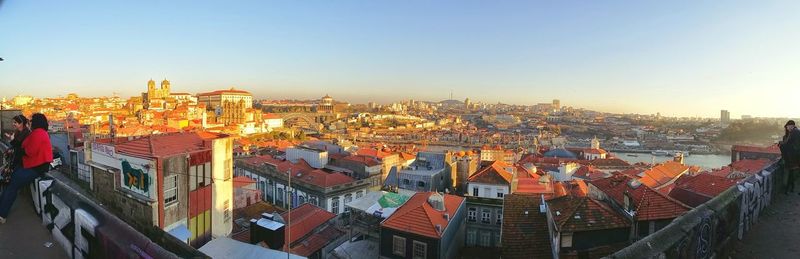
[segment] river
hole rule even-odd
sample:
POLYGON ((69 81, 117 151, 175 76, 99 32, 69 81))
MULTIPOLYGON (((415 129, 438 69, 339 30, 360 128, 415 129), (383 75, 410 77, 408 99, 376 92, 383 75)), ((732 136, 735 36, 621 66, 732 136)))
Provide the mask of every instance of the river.
MULTIPOLYGON (((699 166, 705 169, 716 169, 730 164, 731 157, 724 155, 716 155, 712 154, 708 155, 705 154, 697 155, 690 154, 690 156, 684 158, 684 162, 686 165, 699 166)), ((655 156, 645 153, 636 153, 612 152, 616 157, 632 164, 637 162, 652 163, 654 159, 656 163, 659 163, 674 159, 670 156, 655 156)))
MULTIPOLYGON (((704 154, 690 154, 690 156, 684 158, 684 164, 692 166, 699 166, 706 170, 719 168, 731 164, 730 156, 726 155, 704 154)), ((615 156, 631 164, 640 162, 649 163, 660 163, 665 161, 672 160, 672 156, 654 156, 650 154, 644 153, 611 152, 615 156)), ((461 151, 472 150, 467 147, 439 146, 432 146, 427 147, 427 151, 439 152, 447 150, 450 151, 461 151)))

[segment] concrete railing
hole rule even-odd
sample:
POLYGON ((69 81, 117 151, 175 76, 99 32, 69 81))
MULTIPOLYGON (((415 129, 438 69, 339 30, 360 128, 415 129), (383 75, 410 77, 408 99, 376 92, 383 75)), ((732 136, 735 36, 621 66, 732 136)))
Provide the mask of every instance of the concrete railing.
POLYGON ((73 182, 56 171, 38 179, 31 185, 31 193, 36 212, 41 218, 43 223, 70 258, 210 258, 204 254, 158 229, 149 230, 147 235, 141 233, 119 218, 104 209, 90 196, 86 194, 73 182))
POLYGON ((676 219, 664 228, 607 257, 608 258, 727 258, 727 254, 734 243, 734 239, 741 239, 751 226, 757 222, 759 215, 772 201, 782 188, 786 175, 781 165, 777 161, 767 166, 760 172, 748 178, 705 203, 676 219))

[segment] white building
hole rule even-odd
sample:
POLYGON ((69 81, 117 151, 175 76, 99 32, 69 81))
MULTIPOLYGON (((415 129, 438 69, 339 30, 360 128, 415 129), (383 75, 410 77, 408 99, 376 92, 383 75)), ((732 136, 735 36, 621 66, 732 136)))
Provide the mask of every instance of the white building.
POLYGON ((286 159, 295 163, 300 159, 305 160, 312 167, 319 169, 325 167, 328 162, 328 151, 316 149, 304 146, 295 146, 297 147, 286 148, 286 159))

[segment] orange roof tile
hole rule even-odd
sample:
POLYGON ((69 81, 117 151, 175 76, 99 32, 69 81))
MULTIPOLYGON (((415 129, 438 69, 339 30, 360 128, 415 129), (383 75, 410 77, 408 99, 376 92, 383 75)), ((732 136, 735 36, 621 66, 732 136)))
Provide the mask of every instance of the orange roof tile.
POLYGON ((456 215, 457 211, 465 201, 465 198, 448 194, 439 194, 432 192, 419 192, 412 197, 394 213, 381 224, 381 226, 401 231, 439 239, 447 227, 450 221, 445 219, 443 215, 447 212, 451 217, 456 215), (435 210, 428 202, 428 198, 432 195, 443 195, 445 211, 441 211, 435 210), (436 230, 436 225, 441 226, 441 232, 436 230))
POLYGON ((281 217, 291 223, 288 227, 290 234, 285 236, 286 240, 286 244, 290 244, 302 239, 308 235, 317 228, 321 226, 337 216, 336 215, 310 203, 305 203, 297 207, 281 214, 281 217))
POLYGON ((627 192, 633 200, 633 204, 637 213, 637 220, 643 221, 675 218, 687 212, 691 208, 680 202, 674 200, 646 185, 640 183, 628 175, 620 174, 615 174, 611 177, 596 180, 589 182, 603 192, 621 206, 624 204, 624 193, 627 192))
POLYGON ((491 162, 481 164, 483 167, 469 177, 468 180, 469 182, 473 182, 493 184, 510 184, 512 180, 513 173, 505 169, 511 166, 504 162, 500 161, 489 161, 491 162))

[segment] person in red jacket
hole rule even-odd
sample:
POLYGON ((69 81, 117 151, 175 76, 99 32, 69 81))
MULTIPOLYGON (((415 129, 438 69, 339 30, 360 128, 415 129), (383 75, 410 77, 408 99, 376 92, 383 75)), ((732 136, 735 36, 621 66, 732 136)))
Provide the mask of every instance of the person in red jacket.
POLYGON ((31 132, 25 139, 22 144, 22 167, 17 169, 12 173, 10 182, 0 197, 0 224, 5 223, 7 217, 11 207, 16 199, 19 189, 32 183, 38 177, 48 171, 53 158, 52 146, 47 131, 49 127, 46 116, 40 113, 34 113, 30 121, 31 123, 31 132))

